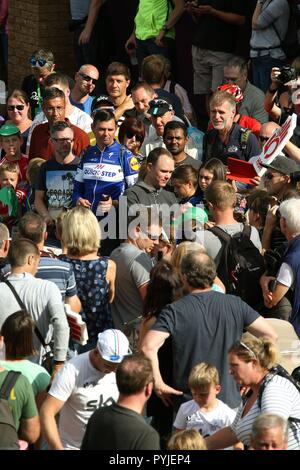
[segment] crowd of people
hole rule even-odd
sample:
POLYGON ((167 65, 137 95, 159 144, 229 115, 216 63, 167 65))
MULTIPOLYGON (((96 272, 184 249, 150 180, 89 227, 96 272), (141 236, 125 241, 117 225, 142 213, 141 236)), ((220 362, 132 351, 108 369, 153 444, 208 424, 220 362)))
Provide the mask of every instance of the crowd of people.
POLYGON ((298 186, 300 179, 300 55, 289 65, 282 43, 289 25, 289 4, 287 0, 259 0, 253 10, 249 74, 248 60, 233 54, 238 26, 249 20, 244 2, 199 2, 140 0, 132 33, 124 46, 131 57, 136 54, 139 72, 139 81, 133 84, 129 66, 113 60, 104 71, 93 65, 94 29, 102 1, 71 2, 77 71, 73 79, 55 68, 53 52, 38 47, 29 59, 31 73, 8 96, 0 132, 0 391, 6 402, 11 422, 0 421, 0 449, 107 450, 203 450, 220 449, 257 450, 300 449, 300 194, 298 186), (185 10, 198 24, 192 47, 195 94, 204 97, 207 108, 207 128, 198 128, 197 112, 188 100, 191 93, 173 79, 175 25, 185 10), (295 125, 283 148, 267 160, 268 141, 286 130, 286 121, 295 113, 295 125), (285 339, 278 325, 288 324, 292 333, 285 339), (103 75, 106 89, 98 93, 97 80, 103 75), (286 352, 277 346, 283 338, 290 346, 286 352), (288 372, 280 365, 291 354, 288 372))

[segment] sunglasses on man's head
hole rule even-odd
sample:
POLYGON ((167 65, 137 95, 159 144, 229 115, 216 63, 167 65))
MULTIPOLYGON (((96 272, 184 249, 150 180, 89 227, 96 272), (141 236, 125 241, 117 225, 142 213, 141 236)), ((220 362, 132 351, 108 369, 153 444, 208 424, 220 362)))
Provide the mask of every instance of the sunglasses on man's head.
POLYGON ((81 76, 84 81, 88 82, 92 82, 94 85, 98 80, 91 77, 90 76, 83 73, 78 74, 81 76))
POLYGON ((35 67, 40 66, 38 67, 43 67, 47 64, 47 60, 45 59, 36 59, 35 57, 31 57, 29 60, 29 61, 31 65, 31 66, 35 67))
POLYGON ((8 111, 14 111, 16 108, 18 111, 22 111, 24 109, 25 105, 8 105, 7 108, 8 111))

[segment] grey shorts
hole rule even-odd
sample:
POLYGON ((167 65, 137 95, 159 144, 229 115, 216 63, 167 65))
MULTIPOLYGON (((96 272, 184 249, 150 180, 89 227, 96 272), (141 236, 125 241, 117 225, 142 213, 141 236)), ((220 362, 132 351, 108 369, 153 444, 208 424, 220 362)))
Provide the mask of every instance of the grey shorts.
POLYGON ((227 62, 233 55, 229 53, 223 52, 213 51, 205 49, 201 49, 195 46, 192 46, 192 53, 194 73, 194 94, 209 94, 217 89, 217 88, 223 81, 224 73, 223 69, 227 62))

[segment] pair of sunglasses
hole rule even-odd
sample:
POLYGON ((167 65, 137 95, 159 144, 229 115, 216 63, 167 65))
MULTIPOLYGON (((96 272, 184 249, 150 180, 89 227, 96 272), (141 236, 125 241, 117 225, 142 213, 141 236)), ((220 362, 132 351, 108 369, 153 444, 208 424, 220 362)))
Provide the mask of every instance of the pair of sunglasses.
POLYGON ((47 60, 45 59, 36 59, 35 57, 31 57, 29 60, 29 61, 31 65, 31 66, 35 67, 39 66, 37 67, 43 67, 47 64, 47 60))
POLYGON ((126 134, 126 135, 128 139, 132 139, 135 135, 136 139, 136 140, 141 141, 143 140, 142 137, 131 131, 127 131, 126 134))
POLYGON ((16 108, 18 111, 22 111, 24 109, 25 105, 9 105, 8 107, 7 105, 7 110, 10 111, 14 111, 16 108))
POLYGON ((82 73, 78 74, 81 76, 84 81, 88 82, 92 82, 94 85, 98 80, 93 78, 88 75, 82 73))

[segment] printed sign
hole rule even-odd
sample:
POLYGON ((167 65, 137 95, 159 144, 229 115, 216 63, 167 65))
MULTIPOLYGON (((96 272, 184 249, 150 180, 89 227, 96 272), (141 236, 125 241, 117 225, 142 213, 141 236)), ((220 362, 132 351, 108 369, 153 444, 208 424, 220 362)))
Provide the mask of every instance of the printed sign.
POLYGON ((285 146, 290 139, 296 126, 297 122, 297 114, 292 114, 285 122, 280 129, 275 130, 273 134, 265 144, 262 152, 253 164, 254 167, 258 175, 261 176, 266 172, 266 168, 263 167, 262 164, 270 164, 281 151, 285 146))

